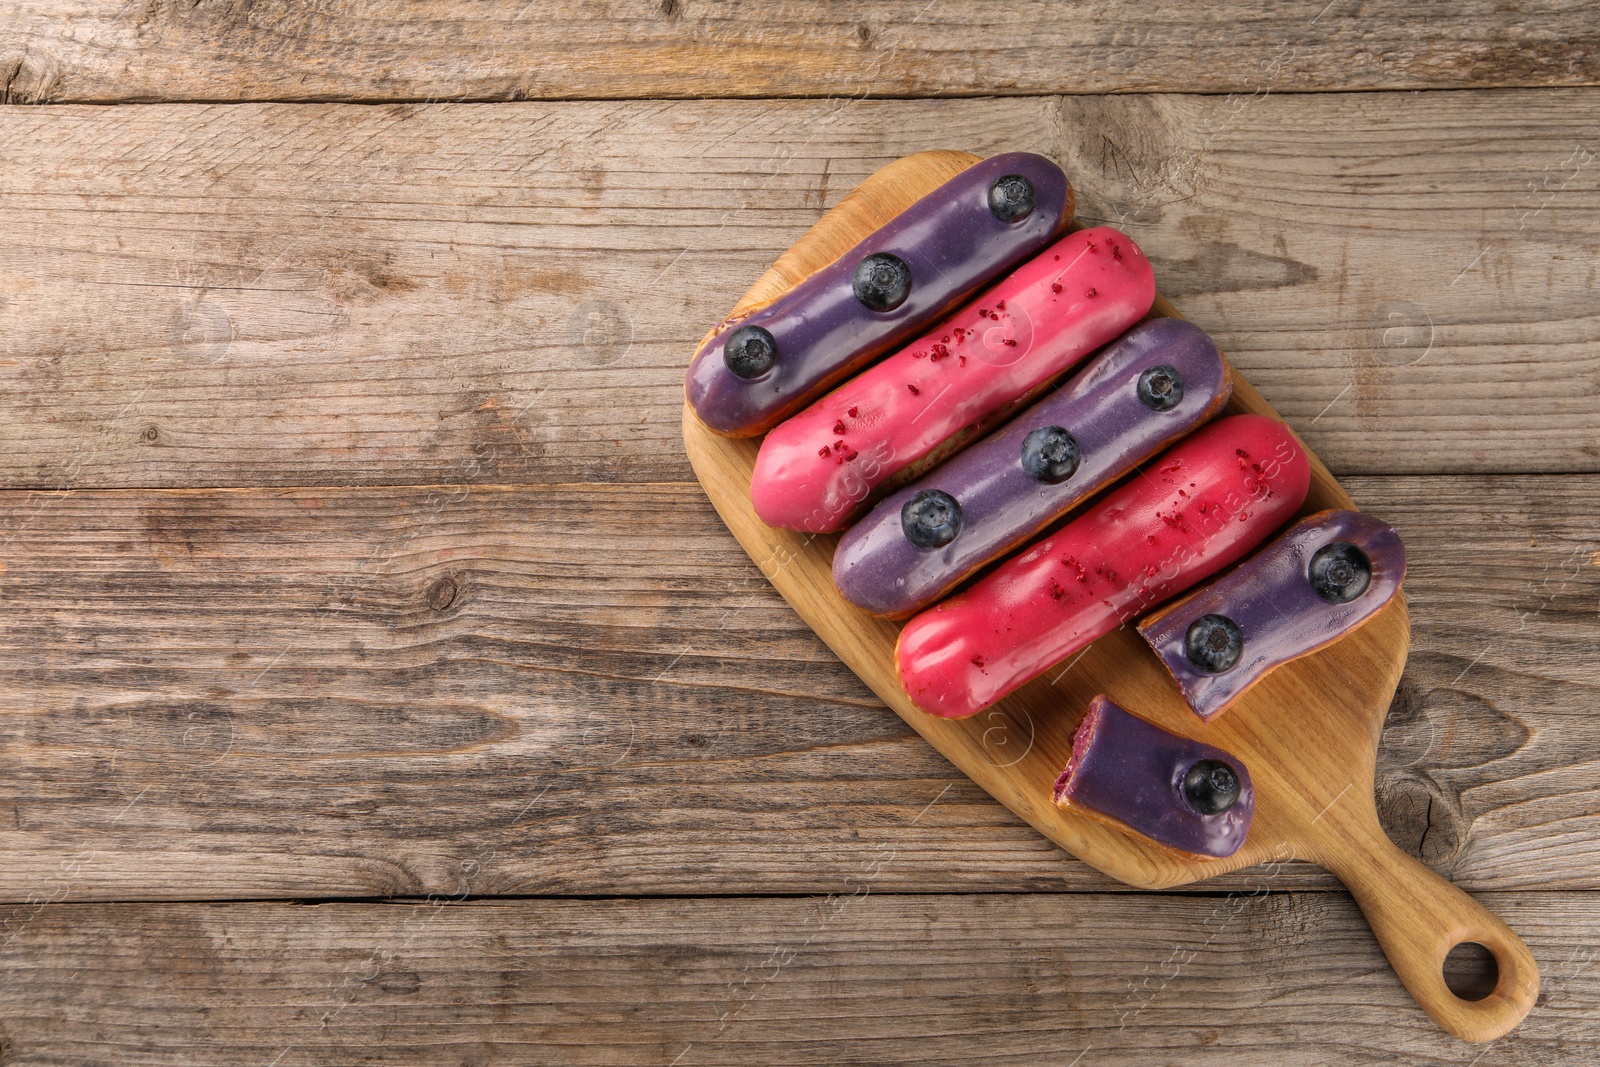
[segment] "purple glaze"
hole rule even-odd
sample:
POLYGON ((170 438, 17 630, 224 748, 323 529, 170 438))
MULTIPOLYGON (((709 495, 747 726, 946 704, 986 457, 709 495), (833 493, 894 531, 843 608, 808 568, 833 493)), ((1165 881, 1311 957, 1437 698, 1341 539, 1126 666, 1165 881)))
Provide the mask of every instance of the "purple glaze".
POLYGON ((1220 749, 1170 733, 1123 709, 1101 694, 1094 698, 1074 737, 1073 754, 1055 786, 1055 803, 1066 808, 1080 808, 1176 849, 1202 856, 1225 857, 1234 854, 1244 842, 1253 816, 1254 796, 1248 769, 1237 759, 1220 749), (1182 790, 1183 776, 1200 760, 1217 760, 1233 768, 1241 784, 1238 799, 1226 812, 1205 816, 1191 807, 1182 790))
POLYGON ((716 433, 739 437, 761 433, 876 357, 917 335, 921 328, 966 299, 981 286, 1043 249, 1064 232, 1071 219, 1071 194, 1065 174, 1050 160, 1032 153, 1004 153, 979 162, 920 199, 831 264, 806 277, 789 292, 738 320, 727 321, 698 350, 687 375, 686 394, 698 417, 716 433), (854 297, 851 276, 862 257, 879 251, 896 255, 910 267, 913 281, 909 297, 891 312, 873 312, 854 297), (774 367, 758 378, 742 379, 727 369, 722 348, 733 329, 756 324, 771 332, 779 350, 774 367), (998 219, 988 207, 988 188, 998 178, 1015 174, 1029 179, 1035 190, 1035 208, 1027 217, 1009 224, 998 219))
POLYGON ((1145 619, 1137 628, 1174 678, 1187 703, 1205 721, 1221 713, 1258 680, 1274 668, 1326 646, 1367 619, 1392 600, 1404 579, 1405 549, 1396 531, 1383 521, 1351 510, 1322 511, 1301 521, 1229 573, 1181 601, 1145 619), (1371 564, 1371 581, 1364 593, 1344 604, 1330 603, 1315 592, 1309 578, 1310 560, 1321 547, 1340 541, 1353 543, 1365 552, 1371 564), (1209 613, 1233 619, 1244 636, 1244 650, 1235 666, 1215 675, 1197 669, 1185 654, 1185 639, 1190 624, 1209 613))
POLYGON ((881 502, 838 543, 833 565, 835 585, 847 600, 871 614, 894 618, 910 615, 934 602, 982 566, 1036 535, 1073 507, 1205 421, 1225 404, 1232 390, 1227 370, 1217 347, 1201 329, 1182 319, 1163 318, 1137 325, 1103 350, 1059 390, 1050 393, 1000 430, 881 502), (960 534, 943 548, 921 548, 906 538, 901 527, 901 509, 916 493, 935 488, 954 496, 963 508, 960 534), (1035 428, 1060 425, 1076 439, 1082 455, 1076 472, 1053 486, 1028 476, 1021 464, 1022 442, 1035 428), (1151 411, 1137 396, 1137 382, 1144 369, 1161 365, 1176 367, 1184 383, 1183 400, 1167 411, 1151 411))

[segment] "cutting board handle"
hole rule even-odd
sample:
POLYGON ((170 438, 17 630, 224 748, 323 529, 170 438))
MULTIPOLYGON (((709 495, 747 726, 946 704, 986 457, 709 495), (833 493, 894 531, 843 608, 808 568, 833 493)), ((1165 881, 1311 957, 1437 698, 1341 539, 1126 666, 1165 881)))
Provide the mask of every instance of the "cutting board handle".
POLYGON ((1540 985, 1538 967, 1526 945, 1508 926, 1463 891, 1393 844, 1378 823, 1375 810, 1369 808, 1370 818, 1343 830, 1332 820, 1320 844, 1318 860, 1345 884, 1357 901, 1397 975, 1419 1005, 1445 1030, 1468 1041, 1494 1040, 1514 1028, 1533 1007, 1540 985), (1480 1000, 1463 1000, 1448 988, 1443 973, 1444 960, 1453 948, 1468 941, 1480 944, 1492 954, 1499 974, 1492 992, 1480 1000))

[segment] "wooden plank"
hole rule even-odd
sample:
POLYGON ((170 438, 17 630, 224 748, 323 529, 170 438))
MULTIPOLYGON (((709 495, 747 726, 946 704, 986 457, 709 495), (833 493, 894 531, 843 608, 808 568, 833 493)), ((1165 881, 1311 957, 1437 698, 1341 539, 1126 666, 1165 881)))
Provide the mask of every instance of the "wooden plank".
POLYGON ((1400 11, 1367 11, 1358 5, 1299 0, 1265 10, 1239 1, 1161 11, 1160 16, 1111 0, 1062 7, 1042 2, 1013 3, 999 9, 973 0, 846 2, 815 10, 775 2, 715 3, 698 0, 638 0, 604 5, 506 0, 469 5, 395 0, 336 0, 308 7, 279 0, 239 4, 13 1, 8 6, 7 102, 168 100, 489 100, 647 97, 936 96, 1165 90, 1208 92, 1586 85, 1600 79, 1596 27, 1583 6, 1549 0, 1518 6, 1426 0, 1400 11))
POLYGON ((1153 257, 1160 280, 1338 472, 1600 471, 1592 385, 1600 327, 1591 296, 1600 249, 1600 91, 1533 92, 1215 97, 760 103, 604 103, 367 107, 258 105, 11 109, 0 112, 0 142, 12 163, 0 177, 0 360, 16 386, 0 395, 0 485, 60 487, 688 480, 678 432, 682 371, 704 328, 831 203, 883 162, 930 145, 1053 151, 1069 165, 1086 217, 1124 223, 1153 257))
POLYGON ((1346 895, 1255 893, 1209 898, 1130 893, 1059 896, 885 896, 865 870, 853 883, 824 898, 612 900, 389 904, 49 905, 0 940, 0 1004, 11 1063, 302 1066, 310 1064, 749 1064, 1170 1065, 1281 1064, 1288 1067, 1466 1064, 1484 1067, 1575 1062, 1600 1039, 1600 898, 1590 893, 1488 894, 1484 901, 1524 931, 1546 978, 1539 1006, 1507 1038, 1474 1048, 1442 1033, 1410 1003, 1346 895))
POLYGON ((1161 97, 1062 102, 1069 137, 1062 162, 1081 187, 1080 218, 1128 227, 1158 266, 1158 282, 1189 316, 1213 332, 1250 379, 1337 472, 1424 473, 1437 470, 1550 472, 1598 469, 1600 433, 1589 391, 1600 363, 1600 318, 1569 299, 1594 284, 1600 237, 1600 113, 1593 100, 1562 94, 1521 96, 1536 107, 1524 128, 1549 132, 1575 118, 1547 149, 1505 156, 1457 108, 1469 98, 1377 95, 1256 101, 1220 111, 1211 101, 1161 97), (1558 383, 1578 389, 1564 400, 1558 383), (1570 239, 1551 240, 1558 226, 1570 239))
MULTIPOLYGON (((886 846, 897 854, 879 887, 914 891, 1106 889, 1111 884, 1039 837, 952 769, 844 669, 768 586, 692 484, 607 486, 9 493, 0 495, 0 740, 11 755, 0 798, 0 901, 419 895, 425 893, 657 894, 830 892, 886 846)), ((1395 840, 1471 891, 1600 887, 1593 665, 1600 595, 1600 532, 1592 509, 1600 478, 1571 478, 1363 478, 1348 483, 1359 505, 1397 524, 1409 547, 1414 649, 1379 755, 1379 806, 1395 840)), ((1274 874, 1275 887, 1330 887, 1321 873, 1294 864, 1274 874)), ((1026 737, 995 736, 996 760, 1012 760, 1026 737)), ((1236 888, 1257 875, 1244 871, 1199 888, 1236 888)))

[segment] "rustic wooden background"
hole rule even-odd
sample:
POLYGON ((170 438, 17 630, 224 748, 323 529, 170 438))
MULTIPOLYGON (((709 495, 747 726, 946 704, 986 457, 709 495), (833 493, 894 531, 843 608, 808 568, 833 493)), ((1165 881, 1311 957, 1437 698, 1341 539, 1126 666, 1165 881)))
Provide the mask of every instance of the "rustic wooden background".
POLYGON ((1600 1034, 1600 304, 1600 23, 1590 2, 1238 3, 1175 7, 954 0, 832 4, 415 0, 4 0, 0 9, 0 744, 0 1064, 500 1064, 1537 1065, 1590 1062, 1600 1034), (1545 992, 1521 1029, 1482 1049, 1446 1037, 1412 1005, 1337 883, 1307 865, 1250 869, 1181 893, 1130 893, 1054 848, 966 781, 874 700, 772 593, 700 496, 678 442, 681 377, 694 342, 769 262, 858 180, 899 155, 929 147, 1046 152, 1068 168, 1085 218, 1126 226, 1154 259, 1162 288, 1213 335, 1355 493, 1407 539, 1416 646, 1384 735, 1378 799, 1393 837, 1502 914, 1540 958, 1545 992))

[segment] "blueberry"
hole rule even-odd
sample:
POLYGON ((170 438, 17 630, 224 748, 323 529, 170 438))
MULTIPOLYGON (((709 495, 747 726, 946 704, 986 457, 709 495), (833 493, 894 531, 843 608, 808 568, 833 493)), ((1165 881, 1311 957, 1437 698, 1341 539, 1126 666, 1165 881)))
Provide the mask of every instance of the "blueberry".
POLYGON ((734 330, 726 340, 723 350, 725 362, 731 372, 742 379, 751 379, 759 377, 771 369, 776 360, 777 348, 775 339, 770 332, 760 326, 746 325, 734 330))
POLYGON ((1362 595, 1369 586, 1371 578, 1371 566, 1369 558, 1361 548, 1351 542, 1333 542, 1314 553, 1309 568, 1309 578, 1313 589, 1322 599, 1335 603, 1347 603, 1362 595))
POLYGON ((1178 370, 1170 365, 1159 365, 1145 370, 1138 379, 1137 392, 1139 399, 1148 407, 1156 411, 1167 411, 1177 406, 1184 397, 1184 382, 1178 370))
POLYGON ((1211 674, 1223 673, 1237 664, 1243 652, 1244 638, 1241 630, 1231 618, 1217 614, 1208 614, 1194 621, 1187 630, 1185 638, 1185 654, 1190 663, 1199 670, 1211 674))
POLYGON ((1193 809, 1203 815, 1216 815, 1228 811, 1238 801, 1240 790, 1240 780, 1234 769, 1227 764, 1216 760, 1201 760, 1193 765, 1185 774, 1182 782, 1184 796, 1193 809))
POLYGON ((900 258, 888 253, 875 253, 865 257, 857 264, 853 276, 853 291, 857 299, 870 310, 881 312, 891 311, 904 302, 911 290, 912 280, 910 269, 900 258))
POLYGON ((1057 484, 1070 478, 1079 466, 1080 450, 1075 438, 1063 427, 1051 425, 1034 429, 1026 435, 1022 443, 1021 463, 1024 470, 1032 479, 1049 484, 1057 484))
POLYGON ((1032 213, 1035 207, 1036 195, 1033 185, 1027 178, 1020 175, 1007 175, 997 179, 989 188, 988 201, 991 212, 1002 222, 1010 223, 1024 219, 1032 213))
POLYGON ((932 489, 919 492, 902 507, 902 528, 905 535, 914 545, 926 548, 942 547, 953 541, 960 531, 962 517, 960 505, 953 496, 939 490, 932 489))

